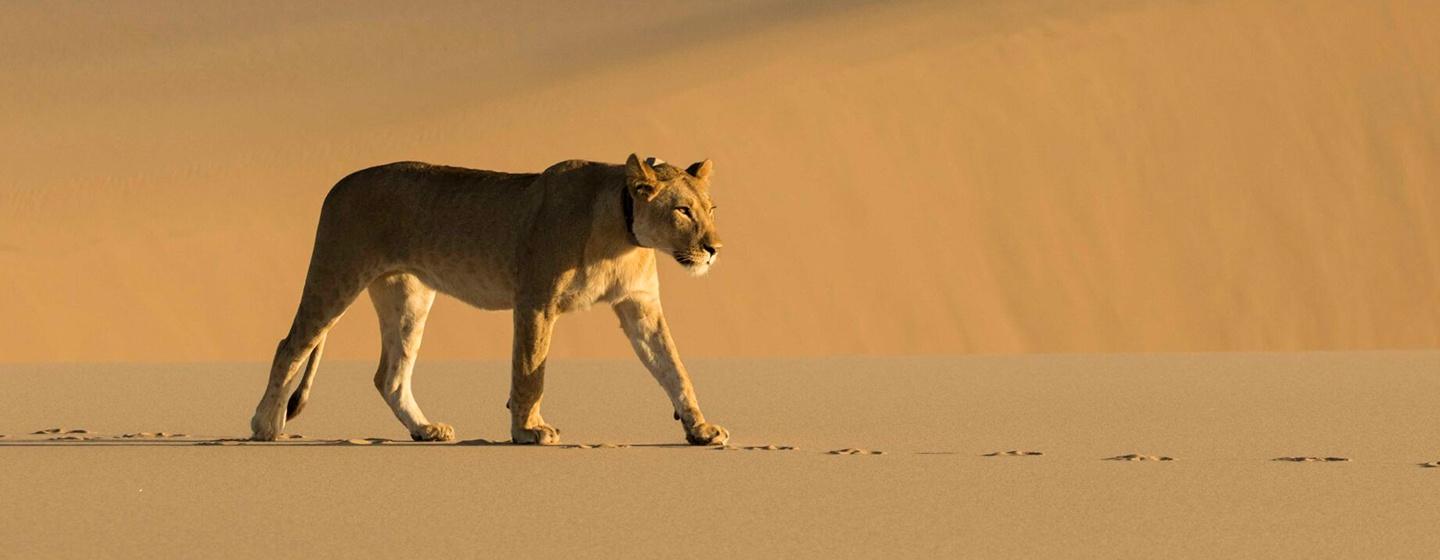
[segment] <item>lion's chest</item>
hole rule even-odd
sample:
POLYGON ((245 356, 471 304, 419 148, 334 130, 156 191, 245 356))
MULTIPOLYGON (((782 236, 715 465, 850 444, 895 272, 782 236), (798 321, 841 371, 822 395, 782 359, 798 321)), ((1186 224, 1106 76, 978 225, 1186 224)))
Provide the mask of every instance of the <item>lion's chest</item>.
POLYGON ((555 299, 558 309, 562 312, 585 310, 596 304, 610 304, 622 299, 632 292, 644 290, 657 290, 656 281, 653 276, 653 258, 647 263, 644 253, 623 258, 609 259, 593 263, 568 272, 561 277, 555 299))
POLYGON ((558 309, 562 312, 586 310, 598 303, 610 303, 616 300, 621 291, 618 279, 612 270, 601 266, 586 270, 578 270, 564 278, 555 297, 558 309))

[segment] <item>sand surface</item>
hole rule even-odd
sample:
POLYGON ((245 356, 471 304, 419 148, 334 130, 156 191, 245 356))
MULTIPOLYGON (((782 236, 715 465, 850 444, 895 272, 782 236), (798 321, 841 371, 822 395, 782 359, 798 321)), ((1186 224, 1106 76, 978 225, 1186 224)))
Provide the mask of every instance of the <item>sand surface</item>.
MULTIPOLYGON (((710 277, 697 281, 665 266, 666 308, 687 354, 719 357, 856 354, 1440 348, 1440 32, 1440 4, 1429 0, 981 0, 961 2, 838 2, 353 3, 9 2, 0 5, 0 247, 0 361, 265 361, 286 331, 300 290, 320 201, 335 180, 358 168, 405 159, 514 171, 538 170, 565 158, 620 162, 632 151, 682 162, 713 158, 726 254, 710 277)), ((504 358, 510 319, 473 313, 446 298, 431 316, 425 356, 446 359, 504 358)), ((626 357, 608 311, 562 322, 553 350, 558 357, 626 357)), ((328 356, 370 360, 378 344, 371 311, 363 301, 329 338, 328 356)))
POLYGON ((322 369, 310 408, 288 428, 306 437, 274 445, 214 445, 218 439, 242 436, 265 373, 261 364, 165 365, 17 365, 0 367, 7 405, 0 408, 0 498, 0 557, 408 557, 719 558, 760 557, 817 558, 940 557, 1421 558, 1440 547, 1435 495, 1440 469, 1421 466, 1440 459, 1435 395, 1440 393, 1440 352, 756 360, 698 360, 692 365, 707 415, 735 432, 732 450, 685 447, 662 394, 638 365, 628 361, 560 361, 552 366, 544 413, 573 447, 543 448, 482 444, 506 435, 504 363, 421 363, 416 375, 417 397, 431 418, 451 422, 468 445, 390 443, 406 435, 368 383, 372 364, 331 361, 322 369), (1276 461, 1286 457, 1344 458, 1348 461, 1276 461), (1175 460, 1105 460, 1128 455, 1175 460))

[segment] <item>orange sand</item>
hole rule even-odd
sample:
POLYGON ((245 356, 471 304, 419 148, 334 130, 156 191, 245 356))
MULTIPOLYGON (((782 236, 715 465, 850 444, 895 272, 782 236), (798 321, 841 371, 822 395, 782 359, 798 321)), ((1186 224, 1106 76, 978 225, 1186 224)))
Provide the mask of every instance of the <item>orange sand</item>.
MULTIPOLYGON (((286 428, 306 438, 265 445, 196 445, 243 435, 263 381, 264 364, 0 366, 6 393, 0 412, 0 500, 0 558, 191 557, 223 558, 486 557, 573 558, 1423 558, 1440 548, 1435 490, 1440 470, 1420 466, 1440 459, 1435 395, 1440 395, 1440 352, 1409 353, 1209 354, 1142 356, 696 360, 691 364, 708 418, 733 430, 735 450, 687 447, 662 392, 635 361, 555 361, 546 384, 545 416, 575 448, 373 443, 407 436, 370 384, 373 362, 326 362, 307 412, 286 428), (86 442, 29 432, 54 427, 86 430, 86 442), (1345 457, 1337 462, 1274 461, 1291 456, 1345 457), (1106 461, 1130 453, 1174 461, 1106 461), (142 432, 187 435, 183 437, 119 437, 142 432), (1012 449, 1043 455, 983 456, 1012 449), (841 449, 863 449, 884 454, 829 454, 841 449)), ((463 440, 506 438, 506 363, 421 363, 415 390, 431 419, 452 423, 463 440)))
MULTIPOLYGON (((536 170, 568 157, 620 162, 631 150, 680 161, 714 157, 726 259, 704 280, 665 266, 666 306, 682 349, 690 356, 1415 348, 1440 347, 1440 18, 1440 4, 1421 0, 1000 1, 926 3, 778 2, 552 5, 468 3, 236 4, 9 3, 0 11, 0 310, 0 362, 266 360, 288 326, 299 292, 320 201, 334 180, 361 166, 406 159, 506 170, 536 170)), ((445 300, 432 316, 422 360, 507 356, 510 320, 445 300)), ((630 353, 609 313, 601 309, 562 321, 553 350, 556 357, 621 357, 630 353)), ((329 339, 328 357, 372 359, 378 346, 371 309, 362 301, 329 339)))

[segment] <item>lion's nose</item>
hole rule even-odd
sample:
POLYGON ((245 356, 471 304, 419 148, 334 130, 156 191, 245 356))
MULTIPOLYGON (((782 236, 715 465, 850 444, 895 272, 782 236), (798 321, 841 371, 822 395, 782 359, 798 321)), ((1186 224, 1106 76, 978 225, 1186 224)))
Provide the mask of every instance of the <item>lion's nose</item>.
POLYGON ((703 244, 702 247, 710 256, 714 256, 718 251, 719 245, 703 244))

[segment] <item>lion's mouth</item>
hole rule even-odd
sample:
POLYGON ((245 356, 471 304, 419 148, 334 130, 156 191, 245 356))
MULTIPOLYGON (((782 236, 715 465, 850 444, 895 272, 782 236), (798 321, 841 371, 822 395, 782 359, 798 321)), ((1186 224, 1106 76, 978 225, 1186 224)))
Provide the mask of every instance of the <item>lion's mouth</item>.
POLYGON ((672 254, 676 261, 680 264, 691 274, 697 276, 705 274, 711 265, 715 262, 717 255, 706 253, 696 253, 677 251, 672 254))

